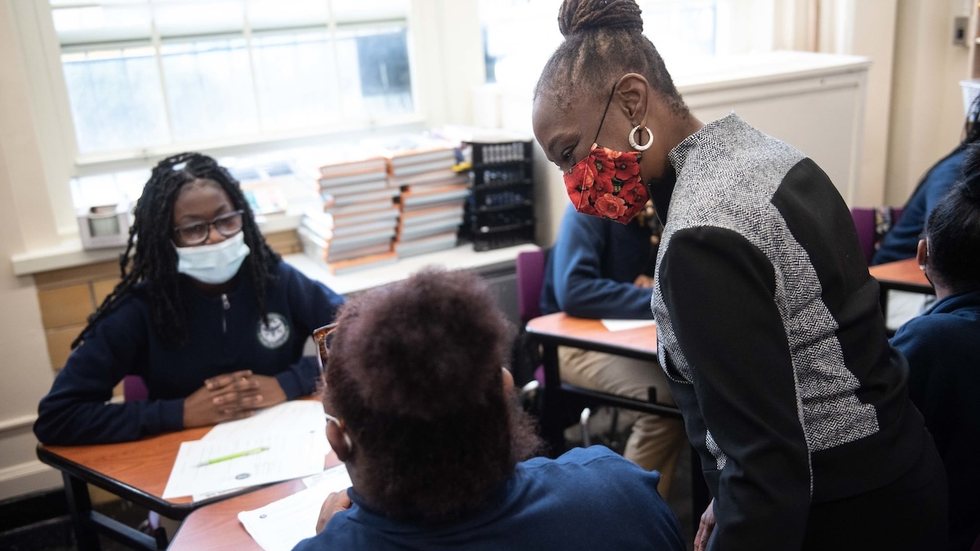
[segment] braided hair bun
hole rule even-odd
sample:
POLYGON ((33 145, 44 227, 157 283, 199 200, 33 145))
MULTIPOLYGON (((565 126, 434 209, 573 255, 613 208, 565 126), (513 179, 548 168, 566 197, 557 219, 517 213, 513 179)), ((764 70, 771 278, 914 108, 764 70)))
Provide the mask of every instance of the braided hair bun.
POLYGON ((560 8, 558 19, 560 32, 566 37, 581 32, 595 31, 600 29, 619 30, 642 33, 643 23, 641 16, 641 11, 635 0, 564 0, 560 8))

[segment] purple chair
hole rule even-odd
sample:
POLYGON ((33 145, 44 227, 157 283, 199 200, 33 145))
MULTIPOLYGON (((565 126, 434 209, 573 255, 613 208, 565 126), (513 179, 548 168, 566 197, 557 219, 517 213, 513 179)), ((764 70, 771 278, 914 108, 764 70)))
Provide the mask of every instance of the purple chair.
POLYGON ((540 316, 540 298, 544 275, 544 269, 546 258, 546 252, 543 248, 533 251, 527 251, 519 253, 516 259, 517 292, 518 300, 518 311, 521 323, 525 324, 531 319, 540 316))
POLYGON ((126 375, 123 380, 123 395, 125 401, 142 401, 147 399, 148 395, 148 390, 142 377, 135 375, 126 375))
POLYGON ((887 231, 900 219, 903 209, 899 207, 853 207, 851 213, 861 250, 867 262, 870 263, 876 250, 878 243, 887 231))

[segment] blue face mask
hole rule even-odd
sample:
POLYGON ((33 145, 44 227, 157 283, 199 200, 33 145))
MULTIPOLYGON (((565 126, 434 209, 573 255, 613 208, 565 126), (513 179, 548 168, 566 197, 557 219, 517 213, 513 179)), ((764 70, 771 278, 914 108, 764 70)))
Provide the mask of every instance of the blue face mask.
POLYGON ((178 262, 177 271, 203 283, 215 285, 225 283, 235 276, 244 260, 251 251, 244 241, 244 232, 240 232, 235 235, 219 243, 187 247, 181 247, 175 246, 178 256, 178 262))

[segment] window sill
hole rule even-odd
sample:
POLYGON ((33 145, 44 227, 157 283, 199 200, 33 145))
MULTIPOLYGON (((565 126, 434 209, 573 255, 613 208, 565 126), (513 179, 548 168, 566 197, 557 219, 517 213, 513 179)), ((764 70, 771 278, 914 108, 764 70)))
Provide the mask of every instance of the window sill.
MULTIPOLYGON (((16 254, 11 257, 14 274, 18 276, 25 276, 55 270, 88 265, 102 262, 118 260, 120 254, 124 252, 124 247, 115 247, 100 249, 83 249, 79 237, 66 238, 57 245, 16 254)), ((296 213, 269 216, 259 222, 259 227, 263 234, 269 234, 297 229, 302 215, 296 213)))

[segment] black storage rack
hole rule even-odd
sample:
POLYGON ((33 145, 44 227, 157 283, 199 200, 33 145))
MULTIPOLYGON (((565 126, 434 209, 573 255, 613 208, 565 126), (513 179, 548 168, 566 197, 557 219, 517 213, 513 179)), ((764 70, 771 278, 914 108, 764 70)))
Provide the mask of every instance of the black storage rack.
POLYGON ((471 183, 472 191, 466 205, 464 237, 471 239, 475 251, 485 251, 535 241, 534 191, 531 155, 533 151, 531 141, 511 141, 507 142, 466 142, 472 149, 471 183))

